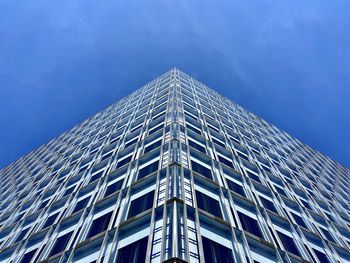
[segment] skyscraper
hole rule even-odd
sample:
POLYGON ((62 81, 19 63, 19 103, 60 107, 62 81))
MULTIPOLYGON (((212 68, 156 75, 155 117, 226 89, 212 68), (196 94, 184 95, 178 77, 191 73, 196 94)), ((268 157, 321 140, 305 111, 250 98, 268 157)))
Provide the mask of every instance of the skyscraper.
POLYGON ((173 69, 123 99, 1 170, 0 215, 0 262, 116 262, 120 263, 151 262, 262 262, 350 262, 350 213, 349 170, 227 99, 177 69, 173 69))

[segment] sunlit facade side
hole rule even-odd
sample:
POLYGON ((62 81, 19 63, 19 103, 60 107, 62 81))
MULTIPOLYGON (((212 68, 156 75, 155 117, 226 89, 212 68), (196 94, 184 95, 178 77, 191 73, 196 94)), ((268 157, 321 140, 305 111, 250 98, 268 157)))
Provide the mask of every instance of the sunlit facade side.
POLYGON ((155 262, 251 262, 350 262, 350 213, 349 170, 309 147, 175 68, 123 99, 13 163, 0 171, 0 262, 116 262, 120 263, 155 262))

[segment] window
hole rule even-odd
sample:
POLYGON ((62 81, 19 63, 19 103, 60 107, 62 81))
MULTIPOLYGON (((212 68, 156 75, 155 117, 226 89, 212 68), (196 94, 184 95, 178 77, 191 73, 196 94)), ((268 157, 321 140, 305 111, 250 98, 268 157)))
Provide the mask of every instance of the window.
POLYGON ((307 228, 307 227, 304 221, 300 216, 293 213, 291 213, 294 219, 298 225, 303 227, 306 228, 307 228))
POLYGON ((243 229, 246 231, 251 233, 263 239, 264 239, 263 235, 260 229, 258 222, 254 219, 238 211, 238 215, 243 229))
POLYGON ((260 196, 260 199, 263 204, 263 205, 265 208, 270 210, 276 213, 277 213, 277 211, 274 204, 273 203, 273 202, 267 199, 260 196))
POLYGON ((124 165, 130 162, 132 158, 132 155, 128 156, 130 157, 127 157, 124 159, 118 162, 116 168, 122 167, 124 165))
POLYGON ((204 147, 201 145, 191 140, 188 140, 189 146, 194 147, 192 148, 196 149, 201 152, 205 154, 206 154, 206 150, 205 147, 204 147))
POLYGON ((123 148, 126 148, 132 145, 137 142, 138 138, 135 138, 135 139, 128 141, 130 142, 125 143, 125 147, 123 148))
POLYGON ((316 249, 313 249, 313 253, 314 252, 321 263, 330 263, 330 262, 325 254, 321 252, 316 249))
POLYGON ((30 227, 27 228, 21 231, 20 236, 19 234, 14 243, 16 243, 22 240, 25 236, 30 228, 30 227))
POLYGON ((212 137, 213 142, 222 147, 225 148, 225 144, 222 142, 212 137))
POLYGON ((74 186, 66 190, 64 194, 63 193, 63 197, 64 197, 71 194, 73 191, 75 187, 74 186))
POLYGON ((246 196, 244 190, 242 186, 237 183, 234 182, 230 180, 226 180, 227 183, 230 190, 236 193, 245 197, 246 196))
POLYGON ((109 224, 113 211, 110 212, 104 215, 93 220, 92 224, 86 237, 86 239, 90 238, 106 230, 107 230, 109 224))
POLYGON ((249 161, 249 159, 247 155, 242 153, 239 151, 237 151, 237 155, 242 158, 248 161, 249 161))
POLYGON ((154 144, 148 145, 146 148, 145 146, 144 153, 145 154, 158 147, 161 145, 162 140, 159 140, 153 143, 154 144))
POLYGON ((218 157, 218 158, 220 162, 232 168, 234 168, 234 166, 232 162, 232 161, 229 160, 220 156, 219 154, 218 157))
MULTIPOLYGON (((81 245, 75 248, 73 253, 74 253, 72 258, 71 258, 70 262, 79 263, 96 263, 100 253, 102 244, 103 242, 103 237, 100 237, 90 242, 85 242, 81 245)), ((101 262, 104 262, 104 256, 101 257, 101 262)))
POLYGON ((59 213, 56 213, 52 215, 48 217, 48 218, 45 223, 43 227, 43 229, 47 227, 52 225, 56 219, 59 213))
POLYGON ((89 181, 89 184, 97 180, 103 175, 104 171, 102 171, 92 176, 89 181))
POLYGON ((199 208, 213 215, 222 219, 223 218, 222 215, 220 205, 218 201, 196 190, 197 205, 198 207, 199 208))
POLYGON ((211 170, 207 168, 202 165, 197 163, 198 162, 191 161, 192 169, 193 171, 198 173, 212 180, 213 179, 212 176, 211 170))
POLYGON ((87 197, 87 198, 80 200, 76 205, 72 213, 74 213, 81 210, 81 209, 85 208, 88 203, 88 202, 90 198, 91 197, 87 197))
POLYGON ((301 256, 298 249, 295 244, 292 238, 289 236, 281 232, 277 231, 278 235, 286 250, 292 253, 301 257, 301 256))
POLYGON ((230 249, 203 236, 202 237, 202 242, 203 246, 204 256, 206 262, 217 263, 233 263, 234 261, 232 253, 230 249))
MULTIPOLYGON (((201 131, 199 129, 195 128, 192 126, 187 124, 187 128, 191 130, 200 135, 201 135, 201 131)), ((200 125, 200 123, 198 127, 202 127, 200 125)))
POLYGON ((110 151, 110 152, 102 156, 101 161, 105 160, 111 156, 112 156, 114 152, 112 151, 110 151))
POLYGON ((158 170, 158 167, 159 161, 155 161, 157 162, 154 162, 145 167, 143 167, 143 168, 139 170, 138 179, 140 179, 158 170))
POLYGON ((137 215, 138 214, 151 208, 152 208, 153 204, 154 196, 154 190, 136 199, 131 202, 127 218, 130 218, 137 215))
POLYGON ((164 124, 162 124, 154 128, 150 129, 149 128, 149 133, 148 134, 150 135, 164 128, 164 124))
POLYGON ((118 251, 117 258, 115 262, 118 263, 132 263, 145 262, 146 258, 146 253, 148 240, 148 236, 143 238, 137 241, 119 249, 118 251))
POLYGON ((37 250, 38 249, 35 249, 31 251, 26 253, 23 257, 21 261, 19 262, 22 263, 27 263, 31 261, 37 250))
POLYGON ((72 235, 73 231, 70 232, 65 234, 59 237, 56 241, 49 255, 49 257, 50 257, 63 251, 64 251, 72 235))
POLYGON ((287 197, 286 193, 285 192, 282 188, 278 187, 275 187, 276 191, 280 194, 286 197, 287 197))
POLYGON ((43 202, 38 209, 39 210, 40 210, 46 206, 48 204, 49 200, 47 200, 43 202))
MULTIPOLYGON (((197 113, 193 114, 191 111, 191 113, 184 111, 185 118, 187 121, 188 118, 192 118, 193 120, 198 121, 198 117, 194 115, 197 113)), ((188 107, 186 106, 188 105, 184 105, 184 108, 188 107)))
MULTIPOLYGON (((252 257, 254 263, 271 263, 280 262, 277 258, 276 252, 275 248, 254 239, 248 236, 246 237, 248 242, 250 253, 252 257)), ((298 261, 291 261, 295 263, 298 261)), ((251 262, 248 259, 247 262, 251 262)))
POLYGON ((312 209, 308 202, 302 199, 301 200, 301 201, 305 207, 309 209, 309 210, 313 210, 312 209))
POLYGON ((246 171, 247 175, 252 179, 256 181, 261 183, 261 181, 259 177, 257 177, 259 176, 247 170, 246 171))
POLYGON ((104 195, 104 197, 105 197, 112 194, 113 193, 114 193, 121 189, 123 182, 123 180, 120 180, 108 186, 106 191, 104 195))
POLYGON ((335 243, 335 240, 334 239, 329 232, 329 231, 321 227, 320 228, 321 230, 324 235, 326 236, 327 240, 331 241, 335 243))

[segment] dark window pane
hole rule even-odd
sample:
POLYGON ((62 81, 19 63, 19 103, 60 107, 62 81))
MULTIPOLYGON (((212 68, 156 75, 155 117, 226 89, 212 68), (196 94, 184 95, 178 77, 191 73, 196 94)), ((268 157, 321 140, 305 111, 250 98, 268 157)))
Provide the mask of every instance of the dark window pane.
POLYGON ((242 186, 232 181, 228 180, 226 180, 229 188, 231 190, 234 192, 243 196, 246 196, 244 190, 242 186))
POLYGON ((233 163, 225 158, 222 157, 218 155, 219 161, 224 164, 232 168, 234 168, 234 167, 233 163))
POLYGON ((80 200, 76 205, 72 213, 74 213, 81 210, 81 209, 85 208, 88 202, 90 197, 87 197, 87 198, 80 200))
POLYGON ((330 262, 326 255, 323 253, 315 249, 313 249, 314 252, 318 258, 320 262, 325 263, 330 263, 330 262))
POLYGON ((130 156, 118 162, 116 168, 122 167, 124 165, 130 162, 132 158, 132 155, 130 155, 130 156))
POLYGON ((37 249, 35 249, 25 254, 20 262, 21 263, 29 263, 32 259, 34 255, 35 254, 37 249))
POLYGON ((307 228, 307 227, 303 219, 301 219, 303 218, 293 213, 291 213, 294 219, 298 225, 303 227, 306 228, 307 228))
POLYGON ((246 155, 241 153, 241 152, 238 151, 237 153, 239 157, 240 157, 248 161, 249 161, 249 159, 246 155))
POLYGON ((271 169, 265 166, 266 165, 261 165, 262 169, 268 172, 271 172, 271 169))
POLYGON ((133 140, 128 142, 128 143, 125 144, 125 148, 126 148, 132 145, 137 142, 138 138, 137 138, 133 140))
POLYGON ((46 206, 48 204, 49 200, 47 200, 43 202, 38 209, 39 210, 40 210, 46 206))
POLYGON ((198 191, 196 191, 196 195, 198 208, 199 208, 217 217, 222 218, 223 218, 222 215, 219 203, 218 201, 198 191))
POLYGON ((108 186, 104 196, 106 197, 107 196, 111 194, 116 192, 121 189, 123 182, 123 180, 119 180, 119 181, 112 184, 108 186))
POLYGON ((225 144, 222 142, 214 138, 212 138, 213 142, 224 148, 225 148, 225 144))
POLYGON ((320 228, 324 235, 326 236, 327 240, 334 242, 336 241, 334 239, 328 231, 322 228, 320 228))
POLYGON ((55 213, 57 214, 54 214, 49 217, 48 218, 45 223, 43 227, 43 229, 47 227, 52 225, 57 217, 59 213, 55 213))
POLYGON ((86 239, 87 239, 96 235, 106 230, 107 230, 112 214, 112 211, 98 218, 93 221, 89 231, 86 237, 86 239))
POLYGON ((161 125, 156 128, 152 130, 150 130, 148 134, 150 135, 162 129, 163 129, 164 125, 163 123, 162 125, 161 125))
POLYGON ((72 188, 67 189, 64 194, 63 197, 68 195, 72 193, 75 187, 70 187, 72 188))
POLYGON ((30 228, 29 226, 28 229, 27 227, 24 231, 23 229, 22 231, 18 237, 16 239, 14 243, 16 243, 22 240, 27 233, 30 228))
POLYGON ((233 263, 234 261, 232 253, 230 249, 202 236, 203 249, 204 253, 205 262, 216 263, 233 263))
POLYGON ((80 168, 79 173, 80 173, 86 170, 89 166, 90 165, 85 165, 85 166, 80 168))
POLYGON ((256 181, 261 183, 261 181, 259 177, 255 174, 249 171, 247 171, 248 176, 252 179, 256 181))
POLYGON ((292 238, 278 231, 277 230, 278 235, 284 246, 286 250, 292 253, 301 257, 300 253, 294 242, 292 238))
POLYGON ((157 162, 152 163, 145 167, 139 170, 138 179, 140 179, 158 170, 158 167, 159 161, 155 161, 157 162))
POLYGON ((73 232, 70 232, 58 238, 55 243, 49 255, 49 257, 50 257, 63 251, 64 251, 68 243, 73 232))
POLYGON ((199 151, 204 153, 205 154, 206 154, 206 150, 205 147, 201 146, 200 144, 196 143, 191 140, 188 140, 189 144, 189 146, 190 146, 198 150, 199 151))
POLYGON ((191 161, 192 169, 193 171, 198 173, 212 180, 212 177, 211 170, 193 161, 191 161))
POLYGON ((258 222, 254 219, 238 211, 238 213, 237 211, 241 223, 244 230, 249 232, 263 239, 264 239, 263 235, 260 229, 258 222))
POLYGON ((308 204, 309 203, 303 200, 301 200, 304 206, 310 210, 312 210, 311 206, 308 204))
POLYGON ((276 213, 277 213, 277 211, 273 203, 274 202, 272 202, 269 200, 262 197, 260 197, 260 199, 262 202, 264 207, 276 213))
POLYGON ((154 190, 136 199, 131 202, 129 211, 127 219, 128 218, 130 218, 138 214, 151 208, 152 208, 153 204, 154 194, 154 190))
MULTIPOLYGON (((155 120, 156 120, 164 116, 165 116, 166 112, 164 110, 164 112, 157 116, 152 119, 155 120)), ((154 114, 154 116, 155 116, 155 115, 154 114)))
POLYGON ((277 192, 282 195, 285 196, 287 196, 284 190, 278 187, 275 187, 277 192))
POLYGON ((104 171, 102 171, 94 175, 90 178, 89 183, 91 183, 99 179, 102 175, 104 171))
POLYGON ((110 152, 102 157, 101 161, 102 161, 110 157, 111 155, 112 157, 113 151, 110 152))
POLYGON ((151 151, 152 150, 160 146, 161 144, 161 140, 157 140, 159 141, 155 142, 152 144, 146 147, 145 146, 144 154, 151 151))
POLYGON ((126 246, 118 250, 117 258, 115 262, 118 263, 132 263, 145 262, 146 258, 146 254, 148 239, 148 237, 146 237, 126 246))
MULTIPOLYGON (((184 108, 190 112, 192 113, 190 114, 186 112, 184 112, 185 116, 186 119, 191 120, 193 119, 194 120, 198 122, 198 118, 197 113, 196 113, 193 111, 188 107, 187 106, 186 104, 184 107, 184 108), (193 114, 197 116, 190 115, 193 114), (189 119, 190 118, 192 119, 189 119)), ((191 122, 190 120, 189 122, 191 122)))
POLYGON ((201 135, 201 131, 195 128, 190 125, 187 125, 187 128, 191 130, 200 135, 201 135))

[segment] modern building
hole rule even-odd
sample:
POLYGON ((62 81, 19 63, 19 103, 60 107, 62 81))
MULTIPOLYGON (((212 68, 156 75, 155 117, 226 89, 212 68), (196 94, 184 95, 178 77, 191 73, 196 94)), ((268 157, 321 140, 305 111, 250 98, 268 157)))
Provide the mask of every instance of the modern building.
POLYGON ((335 162, 200 83, 177 69, 173 69, 123 99, 13 163, 0 171, 0 262, 115 262, 119 263, 156 262, 209 262, 219 263, 242 262, 262 262, 350 262, 350 170, 335 162))

